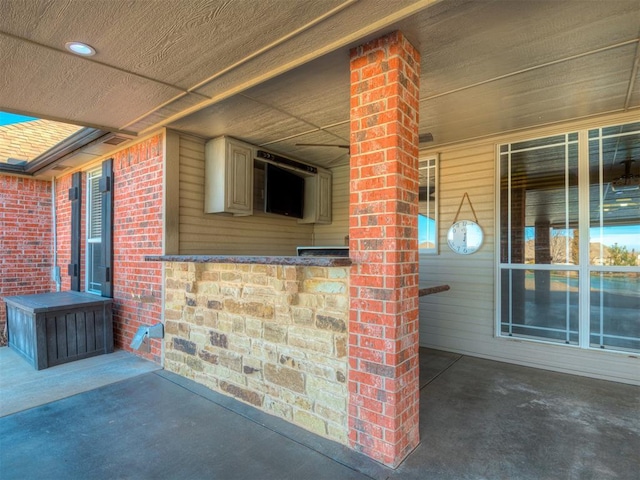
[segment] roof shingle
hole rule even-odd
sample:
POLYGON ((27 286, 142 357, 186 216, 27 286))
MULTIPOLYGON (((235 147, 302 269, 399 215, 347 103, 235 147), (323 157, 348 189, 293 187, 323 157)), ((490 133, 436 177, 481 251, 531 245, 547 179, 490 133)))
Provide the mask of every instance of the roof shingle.
POLYGON ((75 125, 72 125, 41 119, 30 121, 0 126, 0 162, 7 163, 9 159, 31 161, 52 147, 63 141, 74 133, 83 128, 75 125))

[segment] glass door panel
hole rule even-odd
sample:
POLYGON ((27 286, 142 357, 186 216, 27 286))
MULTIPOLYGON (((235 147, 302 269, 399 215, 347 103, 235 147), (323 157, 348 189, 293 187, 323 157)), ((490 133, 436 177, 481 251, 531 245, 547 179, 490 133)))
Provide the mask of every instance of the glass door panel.
POLYGON ((571 271, 506 269, 502 271, 501 290, 503 305, 501 317, 501 334, 511 336, 526 337, 569 344, 578 344, 579 320, 578 273, 571 271))
POLYGON ((591 274, 590 307, 590 344, 594 347, 640 351, 640 273, 625 272, 597 272, 591 274))
POLYGON ((578 134, 562 135, 502 146, 500 157, 501 178, 500 182, 501 262, 501 334, 517 336, 574 344, 579 342, 578 280, 579 238, 578 134), (562 270, 552 269, 549 265, 564 265, 562 270))
POLYGON ((630 124, 589 130, 589 206, 590 212, 589 235, 589 271, 590 283, 589 304, 590 346, 606 349, 640 351, 640 123, 630 124))

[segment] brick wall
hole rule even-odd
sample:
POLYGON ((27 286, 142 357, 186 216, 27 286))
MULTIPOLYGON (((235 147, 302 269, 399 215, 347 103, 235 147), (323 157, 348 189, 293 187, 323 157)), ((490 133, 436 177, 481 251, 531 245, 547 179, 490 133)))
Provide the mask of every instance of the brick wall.
POLYGON ((350 256, 355 260, 350 273, 351 301, 349 323, 349 437, 352 447, 390 466, 397 466, 419 442, 418 323, 418 251, 417 224, 418 202, 418 170, 419 54, 406 40, 399 31, 351 50, 350 181, 350 256))
MULTIPOLYGON (((160 322, 162 317, 162 264, 158 262, 144 262, 144 255, 162 255, 163 221, 163 135, 158 135, 114 155, 114 336, 116 347, 130 350, 129 344, 141 324, 154 324, 160 322)), ((150 352, 146 353, 144 347, 137 352, 157 362, 161 362, 161 340, 150 340, 150 352)))
POLYGON ((1 299, 6 296, 33 294, 51 291, 56 287, 51 279, 52 256, 51 182, 19 177, 0 175, 0 344, 4 344, 4 335, 6 320, 5 304, 1 299))
MULTIPOLYGON (((141 324, 154 324, 161 321, 161 311, 162 265, 157 262, 144 262, 144 255, 162 255, 163 169, 163 138, 161 134, 114 154, 114 163, 114 295, 114 338, 116 348, 130 350, 130 342, 141 324)), ((67 266, 70 262, 70 236, 71 203, 68 199, 68 190, 71 185, 71 174, 58 179, 56 185, 58 248, 58 262, 62 271, 62 290, 70 289, 70 278, 67 274, 67 266)), ((81 290, 85 288, 85 267, 86 181, 86 175, 83 179, 82 227, 82 243, 81 290)), ((161 340, 151 340, 148 353, 146 344, 137 353, 157 362, 161 362, 161 340)))
POLYGON ((329 268, 259 265, 167 263, 165 267, 165 319, 166 323, 165 368, 317 433, 342 443, 347 443, 347 354, 348 268, 338 267, 329 268))

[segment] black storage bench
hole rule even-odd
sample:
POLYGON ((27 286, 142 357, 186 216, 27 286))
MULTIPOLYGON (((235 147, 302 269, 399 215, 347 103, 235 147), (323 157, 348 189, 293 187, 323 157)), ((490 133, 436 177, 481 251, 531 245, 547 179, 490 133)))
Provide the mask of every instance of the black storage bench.
POLYGON ((9 347, 21 354, 37 370, 84 358, 113 352, 112 299, 82 292, 66 291, 31 295, 5 297, 7 315, 9 347))

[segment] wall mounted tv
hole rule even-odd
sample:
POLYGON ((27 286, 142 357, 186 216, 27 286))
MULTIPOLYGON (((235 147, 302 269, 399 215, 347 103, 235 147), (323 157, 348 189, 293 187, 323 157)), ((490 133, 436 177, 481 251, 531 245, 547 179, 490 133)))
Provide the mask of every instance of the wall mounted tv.
POLYGON ((281 168, 269 163, 265 163, 265 212, 287 216, 295 218, 303 218, 304 204, 304 193, 305 179, 289 170, 281 168))

